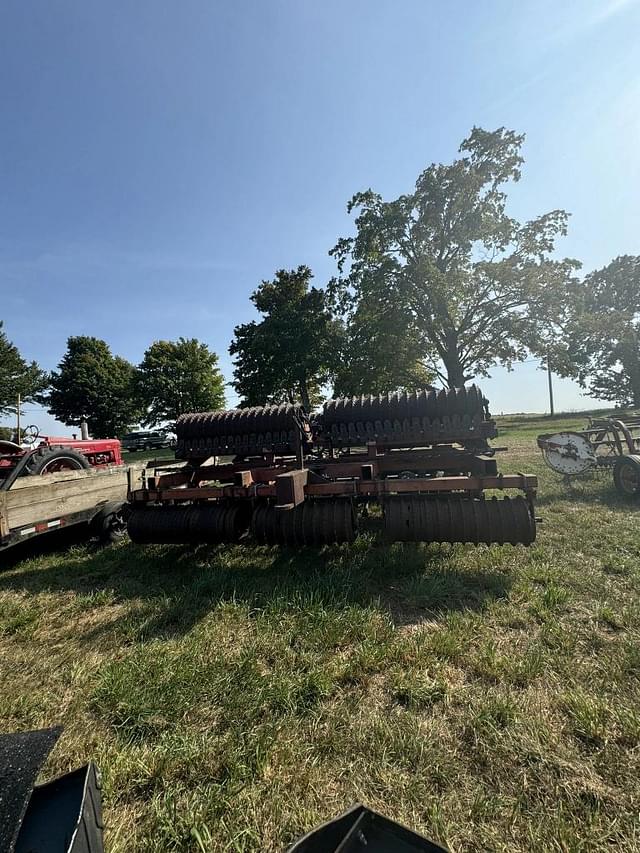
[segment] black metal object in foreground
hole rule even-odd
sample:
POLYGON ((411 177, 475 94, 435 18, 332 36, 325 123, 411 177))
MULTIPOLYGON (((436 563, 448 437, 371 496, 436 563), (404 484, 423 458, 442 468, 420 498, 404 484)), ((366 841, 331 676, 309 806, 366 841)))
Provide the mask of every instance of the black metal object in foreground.
POLYGON ((92 763, 42 785, 34 785, 40 771, 63 729, 57 728, 0 736, 0 850, 4 853, 103 853, 101 800, 98 772, 92 763))
POLYGON ((447 853, 447 849, 360 804, 357 804, 343 814, 314 829, 290 847, 287 853, 426 853, 447 853))

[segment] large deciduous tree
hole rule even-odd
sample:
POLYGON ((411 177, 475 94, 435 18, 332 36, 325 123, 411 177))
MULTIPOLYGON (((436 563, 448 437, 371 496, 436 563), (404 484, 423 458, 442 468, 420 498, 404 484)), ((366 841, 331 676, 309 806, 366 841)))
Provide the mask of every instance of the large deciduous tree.
POLYGON ((156 341, 146 351, 137 372, 137 385, 140 400, 146 409, 142 422, 149 426, 165 423, 175 423, 179 416, 188 412, 209 411, 225 408, 224 380, 218 366, 218 357, 207 345, 195 339, 181 338, 176 341, 156 341))
MULTIPOLYGON (((451 387, 459 386, 498 363, 508 366, 525 357, 529 348, 537 349, 541 333, 553 320, 553 312, 558 308, 557 295, 566 286, 578 264, 570 260, 555 260, 551 258, 557 236, 566 234, 567 214, 558 209, 521 224, 506 213, 505 183, 520 180, 524 137, 504 128, 489 132, 475 127, 460 148, 461 156, 450 164, 432 164, 419 176, 413 192, 388 202, 371 190, 354 195, 347 210, 355 213, 356 236, 340 239, 332 251, 338 262, 339 275, 328 288, 339 310, 345 311, 349 340, 376 339, 368 325, 376 325, 378 340, 388 339, 388 350, 397 350, 411 367, 417 359, 451 387)), ((362 357, 357 345, 347 359, 347 363, 362 357)))
POLYGON ((587 274, 579 287, 573 288, 569 298, 570 318, 554 352, 557 372, 575 377, 591 396, 615 402, 621 405, 640 407, 640 256, 619 256, 603 268, 587 274))
POLYGON ((434 378, 434 372, 425 364, 423 347, 418 337, 407 332, 412 324, 403 306, 389 301, 384 307, 384 314, 380 315, 380 306, 365 300, 359 302, 346 325, 334 378, 334 394, 341 395, 381 394, 394 390, 419 388, 430 384, 434 378))
POLYGON ((234 331, 235 338, 230 347, 230 354, 235 357, 234 387, 246 405, 300 401, 308 411, 319 398, 322 385, 328 381, 334 370, 340 343, 340 326, 333 318, 326 304, 326 293, 322 290, 311 286, 312 271, 303 265, 294 270, 278 270, 273 281, 264 281, 250 297, 256 308, 264 317, 260 320, 237 326, 234 331))
POLYGON ((135 395, 134 383, 135 369, 125 358, 114 356, 105 341, 90 336, 73 336, 68 339, 67 350, 58 367, 50 376, 50 391, 47 399, 49 413, 67 425, 79 425, 86 419, 91 436, 96 438, 118 436, 139 420, 141 410, 135 395))
POLYGON ((46 388, 48 381, 46 373, 39 368, 35 361, 27 362, 22 356, 17 348, 7 337, 3 329, 3 322, 0 320, 0 416, 16 411, 18 394, 23 402, 33 402, 38 395, 46 388))

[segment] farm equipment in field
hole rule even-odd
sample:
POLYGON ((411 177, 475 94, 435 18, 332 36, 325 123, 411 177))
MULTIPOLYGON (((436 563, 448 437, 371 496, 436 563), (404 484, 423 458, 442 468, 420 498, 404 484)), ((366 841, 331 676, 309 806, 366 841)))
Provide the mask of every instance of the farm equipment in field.
POLYGON ((586 429, 580 432, 568 431, 538 435, 537 442, 546 464, 568 482, 573 478, 598 470, 611 470, 617 491, 627 497, 640 493, 640 415, 624 421, 614 418, 590 418, 586 429))
POLYGON ((182 466, 155 466, 147 472, 142 488, 131 488, 128 530, 133 542, 183 544, 237 542, 250 534, 258 543, 298 546, 317 546, 354 540, 358 530, 380 526, 387 541, 404 541, 529 544, 535 540, 536 524, 533 507, 537 478, 523 474, 499 474, 489 440, 498 435, 484 396, 476 386, 438 391, 434 389, 330 400, 319 415, 309 416, 301 406, 288 404, 184 415, 178 420, 176 456, 182 466), (493 490, 519 492, 500 498, 485 494, 493 490))
POLYGON ((79 439, 64 437, 41 436, 37 427, 31 426, 24 431, 22 444, 0 440, 0 482, 9 479, 13 481, 17 476, 44 475, 70 470, 78 470, 122 464, 121 444, 118 439, 79 439))

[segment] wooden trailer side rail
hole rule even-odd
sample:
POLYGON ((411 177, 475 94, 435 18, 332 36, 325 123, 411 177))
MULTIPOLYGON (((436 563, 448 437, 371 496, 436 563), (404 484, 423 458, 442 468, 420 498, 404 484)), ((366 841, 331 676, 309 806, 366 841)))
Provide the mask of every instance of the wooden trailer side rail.
POLYGON ((141 470, 134 471, 130 474, 127 466, 114 466, 100 469, 94 468, 75 471, 63 471, 48 475, 20 477, 13 482, 8 490, 0 491, 0 549, 32 536, 48 532, 59 527, 90 521, 108 503, 115 501, 126 502, 129 484, 141 484, 141 470))

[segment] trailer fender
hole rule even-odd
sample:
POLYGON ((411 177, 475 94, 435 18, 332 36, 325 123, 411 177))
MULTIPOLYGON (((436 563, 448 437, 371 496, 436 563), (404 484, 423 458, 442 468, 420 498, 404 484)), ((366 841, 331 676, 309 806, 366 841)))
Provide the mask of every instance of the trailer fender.
POLYGON ((91 520, 90 525, 93 534, 99 537, 102 542, 109 543, 116 543, 122 541, 126 536, 126 532, 128 512, 128 505, 126 501, 108 501, 99 508, 91 520))

